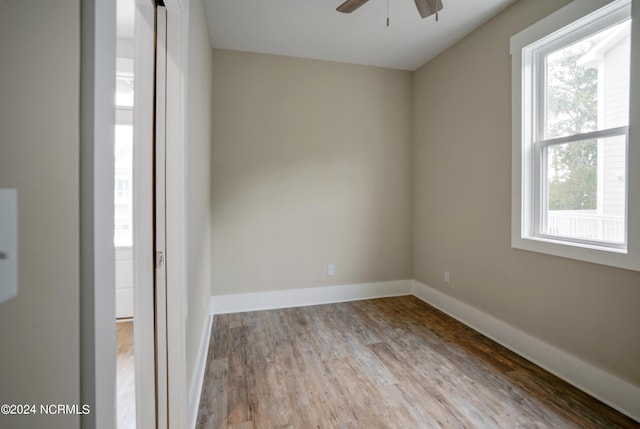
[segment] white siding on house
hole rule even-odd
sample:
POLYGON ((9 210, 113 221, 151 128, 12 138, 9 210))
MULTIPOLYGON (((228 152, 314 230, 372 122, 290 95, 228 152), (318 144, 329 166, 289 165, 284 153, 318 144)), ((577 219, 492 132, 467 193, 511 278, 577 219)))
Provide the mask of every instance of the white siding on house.
MULTIPOLYGON (((602 128, 612 128, 627 125, 629 120, 628 108, 629 104, 629 76, 630 60, 629 56, 630 48, 630 37, 627 29, 621 29, 624 36, 612 44, 610 48, 603 53, 603 63, 601 69, 600 84, 604 85, 603 97, 599 111, 602 112, 601 123, 602 128)), ((602 186, 602 202, 601 213, 606 216, 625 216, 625 182, 626 148, 624 138, 609 138, 601 146, 599 157, 603 164, 600 170, 603 176, 600 182, 602 186)))
POLYGON ((614 45, 604 55, 604 70, 603 83, 605 86, 605 99, 601 101, 604 105, 604 113, 603 124, 605 128, 610 128, 628 125, 629 117, 628 109, 629 103, 629 80, 628 76, 630 67, 630 37, 627 32, 627 35, 614 45))
POLYGON ((602 181, 604 190, 603 197, 603 215, 608 216, 623 216, 625 213, 625 169, 626 147, 624 139, 620 137, 608 138, 603 146, 602 155, 604 164, 603 168, 604 176, 602 181))

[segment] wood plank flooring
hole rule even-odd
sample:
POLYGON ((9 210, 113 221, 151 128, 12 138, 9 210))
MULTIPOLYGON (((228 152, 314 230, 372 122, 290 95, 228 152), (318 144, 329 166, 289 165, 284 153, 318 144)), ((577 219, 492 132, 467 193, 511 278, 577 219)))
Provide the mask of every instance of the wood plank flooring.
POLYGON ((136 424, 135 405, 135 373, 133 347, 133 321, 116 322, 117 346, 117 360, 116 364, 117 372, 116 406, 117 424, 117 429, 135 429, 136 424))
POLYGON ((307 307, 214 316, 213 326, 197 424, 199 429, 264 428, 563 428, 640 428, 640 424, 626 417, 464 325, 414 297, 400 297, 307 307))

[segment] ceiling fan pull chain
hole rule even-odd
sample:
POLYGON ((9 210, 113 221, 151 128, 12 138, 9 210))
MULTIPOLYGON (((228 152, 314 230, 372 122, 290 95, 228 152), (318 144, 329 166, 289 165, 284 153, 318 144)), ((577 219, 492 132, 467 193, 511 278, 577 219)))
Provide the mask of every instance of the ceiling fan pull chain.
POLYGON ((436 21, 437 23, 439 19, 439 15, 437 11, 435 15, 436 21))

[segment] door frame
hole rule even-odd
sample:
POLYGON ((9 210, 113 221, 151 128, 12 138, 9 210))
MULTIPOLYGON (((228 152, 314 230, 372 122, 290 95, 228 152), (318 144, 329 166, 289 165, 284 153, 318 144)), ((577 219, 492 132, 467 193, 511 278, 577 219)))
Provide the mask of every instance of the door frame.
MULTIPOLYGON (((116 372, 115 309, 114 283, 115 277, 113 239, 113 149, 115 117, 113 98, 115 91, 115 3, 98 0, 82 0, 80 17, 82 33, 81 37, 80 204, 80 278, 81 282, 80 303, 80 327, 81 379, 80 402, 91 406, 91 413, 81 416, 80 423, 83 428, 112 429, 115 425, 114 405, 116 372)), ((167 327, 168 400, 169 428, 179 428, 187 426, 186 338, 185 327, 187 296, 185 249, 185 182, 184 178, 185 130, 185 87, 187 56, 188 0, 165 0, 168 18, 167 65, 167 214, 167 327)))
POLYGON ((81 36, 80 73, 80 200, 79 212, 80 224, 80 295, 79 299, 80 313, 80 402, 90 406, 90 413, 82 415, 79 420, 83 428, 113 428, 115 424, 114 406, 116 363, 115 294, 115 252, 113 242, 114 153, 115 115, 114 103, 116 63, 116 24, 115 3, 98 0, 82 0, 80 7, 81 36))
POLYGON ((188 305, 186 259, 186 185, 184 164, 187 134, 186 129, 186 87, 188 44, 189 0, 164 0, 167 13, 167 65, 166 156, 167 160, 166 169, 166 225, 167 309, 167 347, 169 422, 169 428, 181 428, 187 426, 188 408, 188 395, 186 355, 186 322, 188 305))

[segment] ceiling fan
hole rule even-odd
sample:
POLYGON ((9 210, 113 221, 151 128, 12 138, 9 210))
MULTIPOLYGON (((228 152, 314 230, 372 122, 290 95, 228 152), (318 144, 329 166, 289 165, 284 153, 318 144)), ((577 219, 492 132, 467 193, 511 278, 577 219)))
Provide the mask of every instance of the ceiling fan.
MULTIPOLYGON (((417 8, 421 17, 425 18, 434 14, 436 14, 443 9, 443 5, 441 0, 414 0, 417 8)), ((343 13, 350 13, 356 10, 369 0, 347 0, 339 6, 336 10, 343 13)))

